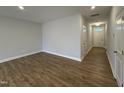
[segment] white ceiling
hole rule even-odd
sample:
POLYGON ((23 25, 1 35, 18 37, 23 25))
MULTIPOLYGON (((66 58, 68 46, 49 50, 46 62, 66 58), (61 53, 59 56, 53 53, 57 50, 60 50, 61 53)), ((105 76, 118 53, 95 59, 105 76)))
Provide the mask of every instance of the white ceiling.
POLYGON ((105 20, 108 16, 110 12, 111 8, 110 6, 96 6, 95 10, 91 10, 90 7, 91 6, 24 6, 25 9, 24 10, 20 10, 17 6, 0 6, 0 15, 14 18, 21 19, 22 19, 35 22, 42 23, 53 20, 68 16, 71 16, 72 15, 81 13, 86 18, 89 20, 98 21, 105 20), (92 14, 96 14, 94 13, 98 13, 101 15, 98 17, 92 17, 91 19, 90 15, 92 14))

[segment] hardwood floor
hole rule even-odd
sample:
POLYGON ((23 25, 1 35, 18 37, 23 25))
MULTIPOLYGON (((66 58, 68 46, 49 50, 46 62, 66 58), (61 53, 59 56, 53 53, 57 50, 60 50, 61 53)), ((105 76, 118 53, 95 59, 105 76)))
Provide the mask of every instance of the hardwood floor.
POLYGON ((117 86, 117 84, 115 80, 112 75, 111 69, 109 64, 108 59, 105 52, 105 49, 101 48, 93 48, 82 62, 77 62, 72 60, 57 56, 45 53, 40 53, 33 55, 25 57, 0 64, 0 86, 11 86, 11 87, 15 86, 22 87, 32 86, 34 87, 39 86, 47 87, 45 86, 54 87, 76 87, 91 86, 89 87, 96 86, 108 86, 110 87, 117 86))

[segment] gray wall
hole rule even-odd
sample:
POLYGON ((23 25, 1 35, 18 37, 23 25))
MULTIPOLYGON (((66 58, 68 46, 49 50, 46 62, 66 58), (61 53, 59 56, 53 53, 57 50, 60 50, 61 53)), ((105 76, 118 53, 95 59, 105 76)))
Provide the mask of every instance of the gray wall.
POLYGON ((28 54, 35 52, 37 52, 41 50, 41 25, 36 23, 29 22, 27 21, 14 19, 6 17, 0 17, 0 60, 3 60, 9 58, 18 56, 28 54))
POLYGON ((76 14, 78 15, 75 15, 67 17, 52 21, 42 24, 35 23, 27 21, 21 20, 5 17, 0 17, 0 40, 0 62, 1 62, 24 56, 29 54, 36 53, 42 51, 43 51, 55 54, 66 57, 76 60, 80 61, 81 59, 81 26, 85 23, 85 19, 83 18, 81 14, 76 14))
POLYGON ((80 28, 81 22, 80 24, 81 20, 81 15, 73 15, 75 16, 71 16, 56 20, 42 24, 42 50, 45 51, 49 52, 50 53, 58 54, 63 56, 72 58, 73 59, 80 60, 81 58, 81 54, 80 41, 81 37, 80 28))

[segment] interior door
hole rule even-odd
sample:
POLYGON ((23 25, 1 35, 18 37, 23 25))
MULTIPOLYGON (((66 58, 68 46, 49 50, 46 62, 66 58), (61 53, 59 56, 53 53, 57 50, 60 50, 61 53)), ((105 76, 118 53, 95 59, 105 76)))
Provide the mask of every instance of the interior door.
POLYGON ((123 44, 124 36, 124 12, 123 10, 122 17, 122 28, 121 37, 122 41, 121 39, 122 49, 122 54, 123 60, 122 58, 123 66, 123 70, 122 68, 123 77, 122 75, 123 81, 123 87, 124 85, 124 42, 123 44))
POLYGON ((93 29, 93 46, 96 47, 104 47, 105 45, 105 26, 103 25, 101 26, 94 26, 93 29))
POLYGON ((124 20, 123 15, 124 13, 121 11, 119 15, 117 16, 116 21, 116 25, 115 38, 116 52, 115 50, 116 56, 116 75, 117 81, 119 86, 123 86, 124 82, 124 77, 123 79, 124 75, 123 77, 124 73, 123 69, 124 67, 124 65, 123 67, 124 63, 123 61, 124 61, 123 57, 124 53, 123 55, 124 43, 123 44, 124 40, 123 42, 124 38, 124 27, 123 29, 124 25, 123 18, 124 20))
POLYGON ((87 42, 88 44, 87 39, 87 31, 86 26, 83 25, 81 33, 82 33, 81 40, 81 52, 82 60, 84 58, 87 53, 87 42))
POLYGON ((86 56, 87 52, 87 42, 88 44, 87 39, 87 31, 86 26, 84 26, 83 31, 83 40, 84 52, 84 56, 86 56))

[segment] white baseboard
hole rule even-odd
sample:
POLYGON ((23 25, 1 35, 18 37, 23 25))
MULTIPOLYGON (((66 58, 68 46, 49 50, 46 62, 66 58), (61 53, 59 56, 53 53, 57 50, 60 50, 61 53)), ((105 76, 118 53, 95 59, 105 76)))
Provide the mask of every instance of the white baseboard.
POLYGON ((81 59, 73 57, 72 57, 65 55, 53 52, 44 50, 41 51, 44 52, 51 54, 56 55, 67 58, 80 62, 81 62, 81 59))
POLYGON ((85 57, 83 56, 82 56, 81 59, 82 62, 85 57))
POLYGON ((122 87, 122 84, 117 74, 116 76, 116 80, 119 87, 122 87))
POLYGON ((110 66, 112 70, 113 75, 116 80, 116 77, 117 79, 116 74, 113 67, 111 63, 112 63, 112 61, 110 57, 110 54, 107 52, 109 51, 106 52, 110 65, 110 66))
POLYGON ((89 51, 93 48, 91 47, 90 47, 87 52, 88 55, 89 51))
POLYGON ((87 51, 86 55, 81 57, 81 60, 83 60, 92 48, 91 46, 87 51))
POLYGON ((112 70, 113 75, 116 80, 119 87, 122 87, 120 79, 119 79, 117 74, 115 72, 113 68, 111 62, 112 64, 110 56, 108 52, 106 52, 107 54, 110 65, 110 66, 112 70))
POLYGON ((27 56, 41 52, 44 52, 56 55, 60 56, 74 60, 81 62, 81 59, 77 58, 64 55, 52 52, 48 51, 37 51, 33 52, 25 54, 12 57, 7 58, 0 60, 0 64, 1 63, 13 60, 19 58, 27 56))
POLYGON ((25 54, 12 57, 0 60, 0 64, 1 63, 13 60, 19 58, 27 56, 41 52, 42 51, 37 51, 33 52, 25 54))

